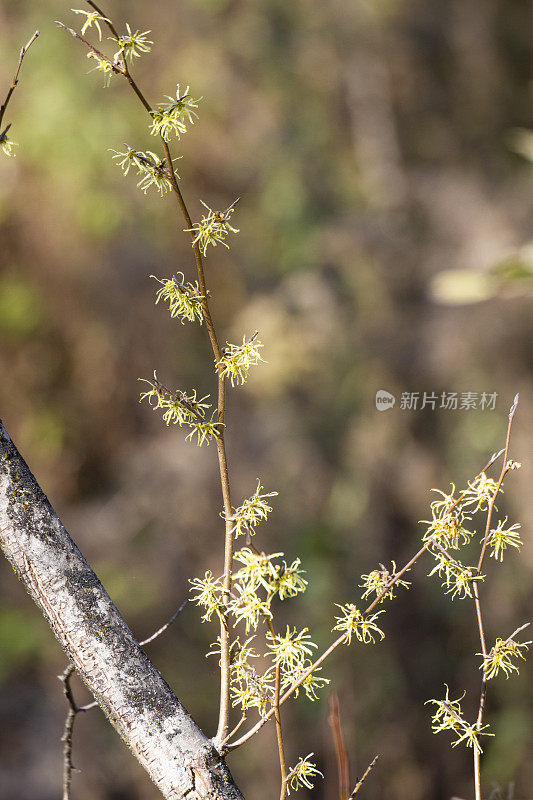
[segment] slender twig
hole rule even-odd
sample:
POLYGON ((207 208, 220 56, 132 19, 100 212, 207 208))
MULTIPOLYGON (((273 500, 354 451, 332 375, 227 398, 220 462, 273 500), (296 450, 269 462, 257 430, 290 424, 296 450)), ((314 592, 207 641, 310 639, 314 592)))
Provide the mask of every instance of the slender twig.
MULTIPOLYGON (((508 459, 511 433, 512 426, 520 395, 516 394, 509 412, 505 446, 503 450, 503 462, 496 488, 488 504, 486 525, 477 570, 479 576, 484 559, 490 535, 493 514, 495 503, 505 477, 510 468, 508 459)), ((480 696, 478 711, 475 727, 479 732, 482 727, 486 699, 488 666, 487 661, 487 650, 478 585, 477 582, 473 582, 473 591, 476 617, 483 660, 480 696)), ((481 761, 479 748, 473 747, 473 762, 475 793, 476 800, 482 800, 481 785, 481 761)))
MULTIPOLYGON (((64 693, 69 706, 64 726, 64 730, 61 740, 63 744, 63 787, 62 800, 71 800, 71 792, 72 772, 76 770, 72 762, 72 742, 75 719, 78 713, 85 712, 97 707, 99 703, 95 701, 79 707, 75 700, 70 683, 70 679, 75 671, 74 665, 69 664, 59 678, 63 685, 64 693)), ((142 647, 152 642, 167 630, 188 603, 188 598, 180 606, 167 622, 152 635, 139 643, 142 647)))
POLYGON ((508 459, 510 442, 511 431, 515 413, 518 405, 519 395, 516 394, 508 416, 508 422, 503 462, 499 478, 495 492, 489 503, 487 513, 487 520, 483 543, 477 569, 480 571, 483 563, 490 534, 490 529, 495 502, 505 477, 510 468, 508 459))
POLYGON ((506 644, 510 643, 514 639, 516 635, 526 628, 531 624, 531 622, 527 622, 513 631, 513 632, 505 641, 506 644))
POLYGON ((350 766, 341 723, 340 710, 338 696, 336 692, 332 692, 329 697, 329 714, 328 721, 331 729, 334 742, 338 773, 339 795, 339 800, 346 800, 349 791, 350 779, 350 766))
MULTIPOLYGON (((232 515, 231 494, 224 434, 226 399, 226 380, 218 371, 218 393, 217 418, 219 434, 216 440, 225 522, 224 571, 223 592, 224 606, 228 603, 231 589, 234 540, 232 524, 230 519, 232 515)), ((199 245, 195 240, 192 221, 175 174, 170 147, 161 135, 161 141, 167 164, 171 185, 191 239, 202 301, 202 310, 216 363, 221 361, 221 352, 208 301, 209 294, 206 283, 202 256, 199 245)), ((227 737, 229 725, 230 701, 230 636, 228 615, 223 613, 220 618, 221 657, 220 661, 221 675, 219 721, 214 743, 219 746, 227 737)), ((131 74, 124 56, 120 68, 114 67, 115 71, 120 72, 126 79, 147 112, 152 116, 152 107, 131 74)), ((95 2, 85 0, 102 18, 116 41, 120 41, 119 34, 110 19, 95 2)), ((82 41, 93 50, 95 49, 80 36, 75 36, 82 41)), ((224 212, 226 213, 233 207, 235 202, 224 212)))
MULTIPOLYGON (((0 132, 7 107, 18 83, 18 79, 23 60, 28 50, 39 35, 39 30, 36 30, 35 32, 26 44, 21 48, 17 65, 12 82, 4 102, 0 107, 0 132)), ((10 124, 0 135, 2 138, 6 134, 10 126, 10 124)))
POLYGON ((64 727, 64 731, 61 740, 63 743, 63 783, 62 800, 70 800, 71 796, 71 787, 72 773, 75 769, 72 762, 72 743, 73 729, 76 716, 81 709, 75 702, 70 684, 70 679, 75 670, 74 666, 70 664, 58 678, 62 682, 65 696, 69 705, 64 727))
POLYGON ((368 766, 363 774, 356 784, 353 790, 348 799, 348 800, 352 800, 358 792, 364 782, 373 768, 376 762, 379 757, 379 754, 374 757, 374 758, 368 766))
POLYGON ((277 662, 275 670, 274 712, 275 711, 276 730, 278 747, 278 752, 280 763, 281 780, 280 795, 280 800, 285 800, 287 793, 288 776, 281 721, 280 706, 280 692, 281 670, 281 664, 277 662))
POLYGON ((144 646, 150 643, 156 639, 170 627, 177 617, 185 607, 189 601, 188 597, 179 607, 166 623, 153 634, 145 640, 139 642, 140 646, 144 646))
POLYGON ((59 21, 55 21, 55 24, 69 33, 73 37, 77 39, 87 46, 91 52, 98 56, 98 58, 107 63, 108 63, 114 72, 125 75, 124 67, 112 60, 95 47, 86 39, 71 28, 59 21))
MULTIPOLYGON (((288 772, 284 744, 280 710, 281 665, 278 661, 275 666, 275 681, 273 707, 275 721, 278 750, 278 754, 280 763, 281 782, 280 793, 280 800, 284 800, 287 794, 288 778, 288 772)), ((265 615, 264 619, 273 641, 276 642, 276 634, 271 619, 265 615)), ((257 554, 258 552, 254 545, 250 545, 257 554)))

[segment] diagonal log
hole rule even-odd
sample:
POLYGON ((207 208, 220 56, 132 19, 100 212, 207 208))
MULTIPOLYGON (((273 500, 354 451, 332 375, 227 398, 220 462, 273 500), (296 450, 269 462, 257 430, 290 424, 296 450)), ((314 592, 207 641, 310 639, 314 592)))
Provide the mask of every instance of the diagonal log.
POLYGON ((167 800, 201 800, 208 797, 214 800, 243 800, 223 759, 182 705, 141 648, 100 582, 67 532, 0 421, 0 546, 29 593, 40 608, 62 647, 110 721, 167 800))

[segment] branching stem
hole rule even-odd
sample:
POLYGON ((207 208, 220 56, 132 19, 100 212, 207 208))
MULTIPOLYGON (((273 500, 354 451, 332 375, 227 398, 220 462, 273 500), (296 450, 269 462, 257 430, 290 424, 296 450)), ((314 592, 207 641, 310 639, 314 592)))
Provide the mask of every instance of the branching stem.
MULTIPOLYGON (((226 380, 218 372, 218 396, 217 417, 219 434, 216 440, 225 522, 224 575, 223 591, 224 605, 228 604, 231 589, 234 540, 231 518, 232 514, 230 484, 224 435, 226 400, 226 380)), ((199 286, 202 297, 202 310, 216 363, 221 360, 221 352, 209 306, 208 298, 209 294, 206 283, 203 260, 199 245, 194 240, 192 220, 183 196, 173 166, 172 155, 168 144, 161 135, 161 141, 163 148, 173 191, 177 199, 180 211, 190 233, 195 260, 199 286)), ((221 677, 219 719, 217 732, 213 741, 218 747, 227 737, 229 725, 230 701, 230 640, 229 621, 225 613, 221 617, 221 629, 220 633, 221 645, 221 677)), ((142 105, 152 118, 153 109, 131 74, 124 56, 120 67, 114 66, 115 71, 122 73, 142 105)), ((91 0, 86 0, 89 6, 102 17, 115 40, 120 44, 120 37, 116 28, 99 6, 91 0)), ((93 50, 95 49, 80 36, 75 36, 93 50)))

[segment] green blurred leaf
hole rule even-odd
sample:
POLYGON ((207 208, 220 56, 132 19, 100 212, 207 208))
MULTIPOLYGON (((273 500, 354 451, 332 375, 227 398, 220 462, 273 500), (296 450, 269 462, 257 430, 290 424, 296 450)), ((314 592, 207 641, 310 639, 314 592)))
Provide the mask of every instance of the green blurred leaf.
POLYGON ((29 336, 39 325, 42 319, 42 303, 38 290, 23 279, 13 275, 7 275, 0 279, 0 331, 14 339, 23 339, 29 336))

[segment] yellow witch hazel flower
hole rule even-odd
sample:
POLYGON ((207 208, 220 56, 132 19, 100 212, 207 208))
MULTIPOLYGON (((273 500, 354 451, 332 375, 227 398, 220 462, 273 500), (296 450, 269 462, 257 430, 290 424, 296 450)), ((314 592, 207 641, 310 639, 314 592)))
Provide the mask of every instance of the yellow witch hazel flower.
POLYGON ((483 581, 485 576, 479 575, 475 567, 466 567, 453 559, 443 550, 430 550, 436 561, 435 566, 428 575, 430 577, 436 573, 441 577, 444 572, 444 579, 442 586, 447 588, 446 594, 452 594, 452 600, 458 595, 462 599, 468 597, 472 597, 472 585, 474 581, 483 581))
POLYGON ((255 366, 260 362, 264 362, 258 350, 263 347, 262 343, 257 340, 258 332, 257 330, 248 342, 243 335, 243 341, 241 345, 236 345, 228 343, 226 347, 222 352, 222 357, 219 361, 215 363, 221 377, 229 377, 232 387, 239 384, 243 385, 246 381, 250 367, 255 366))
POLYGON ((157 378, 155 370, 153 380, 143 379, 137 379, 150 385, 150 390, 140 393, 139 403, 145 399, 154 410, 163 409, 163 420, 167 426, 171 424, 176 424, 180 427, 186 425, 191 429, 185 440, 190 440, 196 433, 197 443, 200 447, 204 442, 209 444, 212 439, 219 435, 220 425, 217 419, 216 411, 212 414, 211 419, 206 420, 206 410, 211 406, 204 402, 208 396, 197 399, 195 389, 189 396, 180 390, 172 391, 165 386, 157 378))
POLYGON ((191 588, 190 591, 197 593, 192 598, 195 603, 205 608, 205 613, 202 617, 202 621, 210 621, 214 612, 222 618, 224 606, 221 598, 223 589, 222 583, 219 578, 214 578, 211 571, 206 571, 203 579, 198 578, 190 579, 191 588))
POLYGON ((261 676, 249 660, 261 658, 250 644, 256 637, 250 637, 241 645, 238 637, 232 644, 231 649, 230 672, 230 686, 233 706, 240 706, 243 712, 252 707, 257 707, 261 717, 265 716, 274 696, 274 676, 271 669, 261 676))
POLYGON ((463 523, 470 519, 462 512, 462 504, 454 497, 455 487, 452 483, 452 490, 449 495, 438 489, 432 489, 432 491, 441 495, 441 499, 435 500, 431 503, 432 520, 421 520, 428 526, 422 540, 426 541, 433 536, 446 548, 457 549, 463 544, 467 544, 471 537, 472 533, 465 529, 463 523))
POLYGON ((229 610, 235 618, 236 622, 244 622, 247 634, 251 629, 256 630, 261 616, 271 620, 272 616, 270 609, 270 598, 262 599, 251 585, 243 585, 239 583, 235 583, 235 589, 238 594, 234 596, 229 605, 229 610))
POLYGON ((519 668, 517 664, 513 663, 512 658, 526 660, 522 651, 528 651, 529 647, 533 642, 529 641, 520 643, 515 641, 514 636, 529 625, 529 622, 512 633, 506 640, 497 637, 495 643, 485 658, 482 653, 476 653, 483 658, 483 662, 479 668, 484 670, 487 681, 497 676, 501 669, 505 674, 507 679, 513 671, 519 674, 519 668))
POLYGON ((249 586, 254 589, 261 585, 268 593, 271 589, 272 583, 276 579, 277 575, 273 562, 274 558, 284 556, 281 552, 272 554, 258 553, 253 552, 250 548, 245 547, 235 552, 234 559, 243 564, 243 567, 234 574, 234 577, 240 584, 249 586))
POLYGON ((195 110, 198 106, 199 101, 203 98, 195 99, 189 95, 189 85, 182 95, 178 84, 175 98, 170 96, 166 96, 170 103, 166 104, 160 104, 156 111, 151 112, 153 120, 150 132, 153 135, 160 135, 164 140, 168 142, 172 134, 178 138, 187 131, 186 122, 193 125, 198 116, 195 110))
MULTIPOLYGON (((111 157, 115 159, 125 175, 129 173, 130 168, 135 167, 137 170, 137 175, 140 179, 136 186, 146 194, 148 189, 153 185, 159 192, 161 197, 173 188, 165 160, 162 159, 156 154, 151 151, 138 151, 130 147, 128 144, 124 143, 125 151, 110 150, 116 154, 111 157)), ((179 178, 178 174, 174 171, 174 175, 179 178)))
POLYGON ((4 153, 7 157, 14 156, 13 149, 16 145, 15 141, 10 140, 7 134, 12 124, 9 124, 0 135, 0 148, 4 153))
POLYGON ((309 789, 313 789, 315 777, 318 776, 324 777, 322 773, 318 770, 316 765, 311 759, 314 753, 310 753, 305 757, 300 757, 297 763, 289 772, 287 778, 287 794, 290 794, 291 789, 297 790, 304 786, 309 789))
POLYGON ((93 50, 92 50, 87 53, 87 58, 95 60, 97 63, 95 67, 88 72, 99 71, 104 75, 104 87, 108 89, 112 77, 117 71, 117 67, 110 60, 93 50))
POLYGON ((285 561, 280 565, 275 565, 275 576, 270 583, 271 590, 278 594, 281 600, 295 596, 300 593, 302 593, 306 590, 308 583, 302 576, 306 572, 300 568, 300 559, 296 558, 289 567, 285 561))
POLYGON ((391 570, 389 570, 382 564, 379 565, 380 569, 373 570, 370 573, 361 575, 362 584, 360 584, 360 588, 364 588, 365 592, 361 595, 363 599, 374 593, 377 597, 384 592, 381 602, 386 599, 394 599, 394 591, 397 586, 402 586, 408 590, 411 583, 400 579, 396 579, 396 564, 393 560, 391 563, 391 570), (389 585, 395 580, 394 586, 389 585))
MULTIPOLYGON (((306 677, 294 692, 294 697, 298 697, 300 689, 303 689, 308 699, 313 702, 319 699, 318 691, 326 685, 330 684, 331 680, 317 674, 322 668, 318 667, 306 677)), ((285 672, 282 674, 281 685, 282 692, 291 687, 312 664, 311 660, 305 660, 299 669, 289 673, 285 672)))
POLYGON ((197 244, 205 258, 209 244, 215 246, 219 243, 228 249, 229 247, 225 240, 229 233, 239 233, 239 230, 231 226, 230 221, 235 209, 235 206, 239 199, 238 197, 224 212, 214 211, 202 201, 200 201, 207 210, 208 213, 203 215, 200 222, 194 223, 192 229, 184 229, 188 232, 191 232, 195 234, 192 242, 193 246, 197 244))
POLYGON ((289 567, 286 561, 274 564, 274 560, 284 556, 282 552, 270 554, 253 552, 250 548, 245 547, 235 553, 234 559, 245 565, 233 575, 235 579, 241 586, 249 587, 254 591, 261 586, 267 593, 268 604, 275 593, 282 600, 304 592, 307 587, 307 581, 302 577, 305 573, 300 566, 300 558, 295 559, 289 567))
POLYGON ((150 52, 153 41, 147 39, 147 35, 152 31, 148 30, 143 32, 139 30, 132 32, 130 25, 126 23, 128 33, 119 37, 118 41, 120 49, 115 55, 115 61, 121 56, 126 60, 132 62, 134 58, 139 58, 142 54, 150 52))
POLYGON ((385 611, 380 611, 366 617, 362 613, 354 604, 349 603, 345 605, 336 604, 341 611, 341 615, 335 618, 337 623, 332 630, 336 630, 345 633, 346 637, 346 643, 350 644, 354 633, 359 641, 363 643, 375 642, 374 634, 380 636, 381 641, 385 636, 384 632, 376 625, 375 620, 385 611))
POLYGON ((156 305, 162 300, 169 303, 169 310, 172 318, 179 318, 182 325, 186 320, 194 322, 197 317, 201 325, 203 320, 203 315, 202 300, 205 298, 200 294, 199 289, 198 282, 193 283, 189 282, 185 283, 184 275, 180 272, 177 277, 160 279, 153 275, 149 276, 161 284, 161 288, 157 290, 156 297, 156 305))
POLYGON ((263 487, 257 478, 257 487, 255 493, 240 506, 235 510, 233 515, 229 519, 234 523, 233 532, 236 538, 241 535, 245 534, 254 535, 256 526, 262 521, 266 521, 269 513, 272 512, 272 508, 267 504, 266 500, 271 497, 277 496, 279 492, 273 492, 261 494, 263 487))
POLYGON ((311 639, 308 627, 299 631, 295 628, 291 631, 290 627, 287 626, 285 635, 278 634, 274 635, 267 631, 267 645, 274 659, 276 664, 280 664, 284 671, 292 673, 297 670, 301 670, 303 664, 317 646, 311 639))
POLYGON ((72 9, 70 10, 77 14, 84 15, 86 18, 81 29, 81 35, 84 35, 88 28, 92 27, 93 24, 98 32, 100 42, 102 38, 102 33, 100 25, 100 22, 108 23, 111 21, 95 11, 89 11, 77 9, 72 9))
POLYGON ((461 700, 465 697, 466 691, 461 697, 456 700, 449 699, 449 688, 445 683, 446 689, 446 695, 444 700, 429 699, 426 703, 436 704, 437 708, 432 718, 432 731, 436 734, 448 730, 452 731, 457 737, 451 746, 454 747, 464 741, 468 747, 474 748, 477 752, 481 753, 482 751, 479 741, 479 735, 486 735, 491 736, 495 735, 486 732, 488 725, 483 726, 479 728, 474 724, 469 723, 462 717, 461 700))
POLYGON ((500 486, 499 491, 497 482, 490 478, 483 472, 472 481, 468 483, 468 487, 464 493, 464 498, 462 502, 465 506, 469 505, 474 506, 470 513, 474 513, 481 509, 485 509, 494 498, 497 492, 503 493, 503 490, 500 486))
POLYGON ((246 672, 242 673, 241 679, 233 682, 230 686, 233 707, 240 706, 243 712, 250 708, 257 708, 261 717, 265 717, 272 703, 274 692, 274 677, 270 674, 266 673, 262 675, 258 674, 252 666, 249 666, 246 672))
POLYGON ((507 521, 507 517, 502 521, 500 521, 495 529, 490 530, 488 538, 488 544, 492 549, 491 557, 503 562, 503 551, 509 547, 513 547, 519 550, 522 544, 518 531, 522 526, 517 523, 505 528, 507 521))

